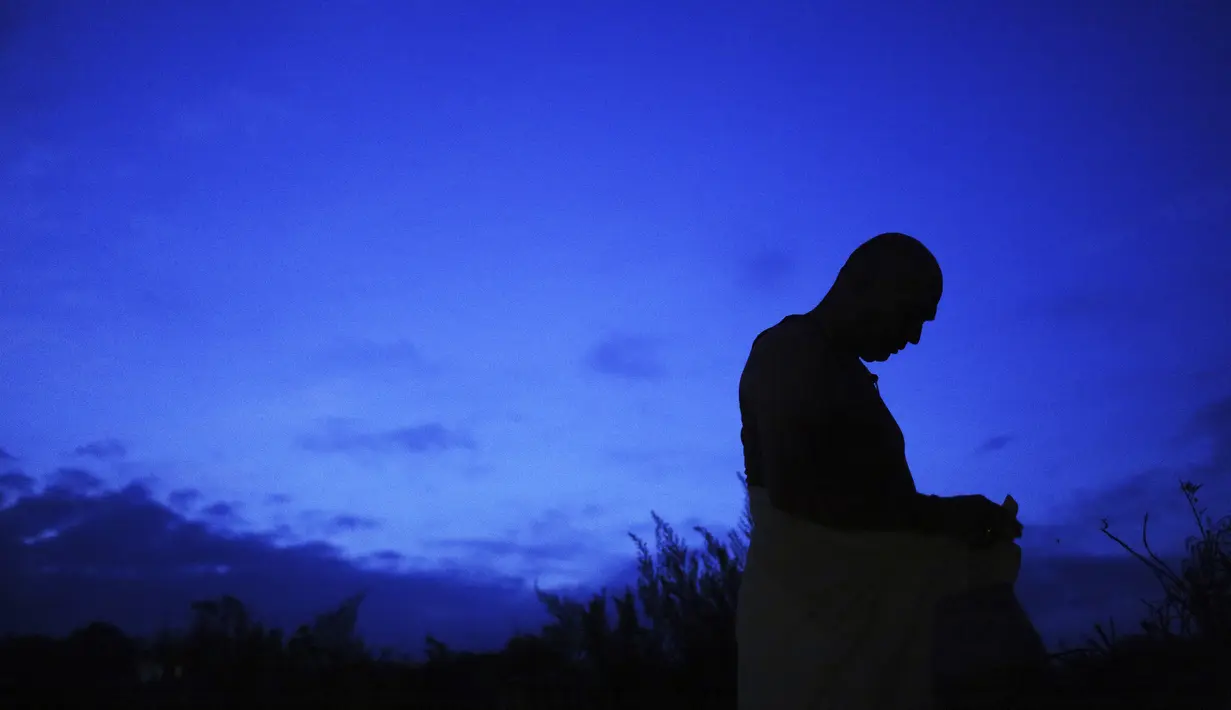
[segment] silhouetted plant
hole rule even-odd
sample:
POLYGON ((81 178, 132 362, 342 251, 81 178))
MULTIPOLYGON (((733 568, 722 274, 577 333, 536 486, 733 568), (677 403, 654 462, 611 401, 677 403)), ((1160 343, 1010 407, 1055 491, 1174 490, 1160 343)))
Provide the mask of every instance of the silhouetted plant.
MULTIPOLYGON (((1106 520, 1102 520, 1102 532, 1149 568, 1162 587, 1163 597, 1159 602, 1146 602, 1150 615, 1139 623, 1145 636, 1163 638, 1173 636, 1231 643, 1231 514, 1215 521, 1207 515, 1207 509, 1199 507, 1198 493, 1202 485, 1181 480, 1180 487, 1197 525, 1198 534, 1185 541, 1186 556, 1175 571, 1151 549, 1148 539, 1148 513, 1143 517, 1142 532, 1143 554, 1112 533, 1106 520)), ((1110 635, 1096 626, 1104 645, 1115 644, 1114 627, 1110 635)))
POLYGON ((538 596, 555 621, 543 629, 543 638, 566 660, 588 670, 591 677, 620 698, 656 677, 660 684, 684 685, 697 692, 732 698, 735 666, 735 606, 751 529, 746 493, 746 479, 740 478, 745 490, 745 510, 740 526, 728 534, 725 542, 702 526, 694 527, 704 545, 692 549, 661 516, 651 512, 655 524, 654 551, 637 535, 629 533, 638 551, 638 581, 615 598, 604 590, 584 604, 536 589, 538 596))
POLYGON ((1198 535, 1185 540, 1185 555, 1176 570, 1153 551, 1148 538, 1148 513, 1142 520, 1142 553, 1111 532, 1105 519, 1101 531, 1152 571, 1159 583, 1163 597, 1158 601, 1142 600, 1147 608, 1146 617, 1138 622, 1138 632, 1120 635, 1113 620, 1094 626, 1095 636, 1089 639, 1086 647, 1055 655, 1059 656, 1053 696, 1095 698, 1106 707, 1117 702, 1139 708, 1220 707, 1231 701, 1231 694, 1219 690, 1219 678, 1231 661, 1227 622, 1231 601, 1227 580, 1231 577, 1231 515, 1214 522, 1199 505, 1197 484, 1181 480, 1180 487, 1197 524, 1198 535))
POLYGON ((346 599, 335 609, 317 616, 310 631, 315 650, 327 656, 329 660, 336 662, 352 661, 367 657, 368 653, 363 641, 355 632, 360 606, 366 597, 366 593, 360 593, 346 599))
POLYGON ((72 632, 66 640, 67 662, 77 665, 92 682, 135 682, 139 680, 137 673, 138 643, 113 624, 96 621, 72 632))
POLYGON ((455 654, 450 650, 446 644, 430 634, 425 638, 425 657, 429 663, 442 663, 451 660, 455 654))

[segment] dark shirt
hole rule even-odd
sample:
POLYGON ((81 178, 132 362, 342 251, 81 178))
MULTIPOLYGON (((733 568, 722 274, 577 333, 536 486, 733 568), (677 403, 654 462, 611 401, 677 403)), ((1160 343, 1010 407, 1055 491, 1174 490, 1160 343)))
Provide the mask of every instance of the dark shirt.
POLYGON ((812 318, 793 314, 757 336, 740 379, 739 393, 745 466, 749 486, 767 487, 774 506, 839 528, 881 530, 907 529, 916 526, 909 518, 908 505, 919 496, 906 460, 903 434, 879 394, 875 377, 856 355, 834 348, 812 318))

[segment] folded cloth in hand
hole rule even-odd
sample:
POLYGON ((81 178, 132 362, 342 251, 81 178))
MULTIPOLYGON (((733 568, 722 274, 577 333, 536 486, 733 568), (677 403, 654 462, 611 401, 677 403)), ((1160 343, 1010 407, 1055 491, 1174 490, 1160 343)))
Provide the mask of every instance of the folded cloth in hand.
MULTIPOLYGON (((1021 548, 1011 541, 1002 541, 985 548, 978 548, 970 551, 968 575, 969 587, 974 588, 1004 584, 1012 585, 1016 582, 1021 566, 1021 548)), ((1019 507, 1011 495, 1006 497, 1003 506, 1016 517, 1019 507)))
MULTIPOLYGON (((1022 679, 1045 666, 1047 659, 1046 647, 1013 589, 1019 573, 1022 559, 1021 547, 1005 540, 990 547, 971 550, 968 568, 969 587, 945 598, 938 604, 933 664, 937 677, 952 688, 973 683, 983 693, 996 690, 980 704, 967 699, 959 703, 966 707, 1003 707, 1004 703, 994 698, 997 692, 1001 699, 1011 697, 1015 691, 1014 678, 1022 679)), ((1009 496, 1004 505, 1016 514, 1017 504, 1009 496)))
POLYGON ((1003 584, 1013 585, 1016 581, 1020 571, 1022 550, 1017 544, 1010 542, 999 542, 991 546, 972 550, 969 553, 968 570, 967 575, 969 589, 1003 584))

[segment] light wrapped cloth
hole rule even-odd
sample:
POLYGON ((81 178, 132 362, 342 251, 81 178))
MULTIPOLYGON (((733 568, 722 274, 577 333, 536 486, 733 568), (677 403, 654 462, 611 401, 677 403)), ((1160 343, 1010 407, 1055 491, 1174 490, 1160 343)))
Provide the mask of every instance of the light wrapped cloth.
MULTIPOLYGON (((934 676, 948 701, 964 708, 986 708, 998 710, 1045 674, 1049 662, 1046 646, 1013 589, 1021 565, 1021 550, 1017 545, 1006 543, 993 548, 972 552, 971 587, 941 601, 938 608, 933 664, 934 676)), ((1010 497, 1004 505, 1016 514, 1016 505, 1010 497)))
POLYGON ((948 538, 896 532, 851 532, 832 530, 776 510, 762 487, 748 488, 753 529, 737 608, 738 674, 738 710, 925 710, 932 706, 932 632, 938 600, 977 585, 1014 581, 1021 550, 1011 543, 979 552, 948 538))

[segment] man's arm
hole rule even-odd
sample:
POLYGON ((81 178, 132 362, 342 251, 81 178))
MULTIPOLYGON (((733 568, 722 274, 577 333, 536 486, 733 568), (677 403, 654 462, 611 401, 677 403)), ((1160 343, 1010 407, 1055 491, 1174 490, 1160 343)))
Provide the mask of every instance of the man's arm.
POLYGON ((844 456, 850 449, 841 421, 837 421, 827 430, 833 434, 821 438, 812 446, 818 461, 829 463, 788 467, 766 466, 766 484, 772 506, 784 512, 833 529, 855 531, 911 532, 956 538, 977 548, 1021 537, 1022 527, 1014 512, 976 495, 945 497, 909 491, 896 492, 879 491, 873 486, 861 485, 858 476, 866 476, 862 482, 875 482, 880 471, 844 456), (833 475, 835 471, 856 473, 856 477, 833 475))
POLYGON ((933 513, 935 497, 919 493, 887 494, 879 496, 860 491, 845 491, 838 487, 803 482, 801 476, 771 475, 766 480, 771 503, 776 508, 791 515, 834 529, 857 531, 890 531, 934 533, 938 531, 933 513))

